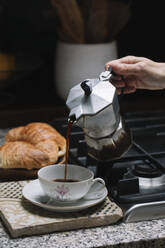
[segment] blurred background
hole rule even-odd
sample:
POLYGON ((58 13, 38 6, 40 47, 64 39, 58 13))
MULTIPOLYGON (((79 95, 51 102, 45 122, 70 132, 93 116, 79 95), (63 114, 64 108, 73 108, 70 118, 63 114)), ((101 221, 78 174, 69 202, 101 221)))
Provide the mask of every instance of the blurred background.
MULTIPOLYGON (((56 5, 56 0, 52 1, 48 0, 0 0, 0 111, 16 109, 25 109, 36 108, 65 106, 65 101, 58 95, 54 78, 54 59, 57 51, 56 46, 59 37, 65 38, 59 31, 60 27, 59 23, 58 0, 56 5)), ((113 9, 112 14, 109 18, 109 26, 111 23, 111 29, 114 33, 109 40, 115 40, 117 43, 118 57, 129 55, 143 56, 161 62, 165 62, 165 44, 164 27, 165 23, 163 9, 164 11, 163 1, 137 1, 139 0, 126 1, 114 0, 118 5, 113 9), (121 19, 121 9, 118 8, 121 2, 127 6, 121 19), (115 22, 110 21, 115 19, 115 22)), ((165 91, 150 91, 140 90, 133 94, 122 96, 121 104, 126 112, 128 110, 134 111, 135 108, 163 108, 165 100, 165 91), (148 103, 144 107, 143 100, 148 103)), ((89 0, 83 1, 80 0, 76 2, 81 6, 85 16, 89 7, 89 0)), ((97 28, 97 22, 93 27, 97 28)), ((66 10, 70 10, 69 5, 66 10)), ((65 20, 66 15, 62 16, 65 20)))

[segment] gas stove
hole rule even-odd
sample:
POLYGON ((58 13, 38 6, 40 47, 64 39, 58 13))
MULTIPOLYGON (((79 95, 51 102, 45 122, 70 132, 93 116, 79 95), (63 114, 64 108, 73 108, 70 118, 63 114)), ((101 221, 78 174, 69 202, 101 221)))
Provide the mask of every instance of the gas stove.
MULTIPOLYGON (((124 154, 121 158, 109 161, 98 161, 90 157, 88 153, 83 131, 82 129, 75 125, 72 127, 70 137, 69 159, 69 163, 77 164, 88 168, 92 170, 96 177, 101 177, 105 180, 110 199, 118 204, 123 210, 124 216, 123 220, 126 222, 131 222, 143 220, 150 220, 165 217, 165 112, 159 111, 154 112, 149 112, 125 113, 124 118, 126 127, 129 128, 133 139, 132 145, 128 152, 124 154)), ((66 136, 67 124, 67 119, 56 119, 51 122, 64 136, 66 136)))

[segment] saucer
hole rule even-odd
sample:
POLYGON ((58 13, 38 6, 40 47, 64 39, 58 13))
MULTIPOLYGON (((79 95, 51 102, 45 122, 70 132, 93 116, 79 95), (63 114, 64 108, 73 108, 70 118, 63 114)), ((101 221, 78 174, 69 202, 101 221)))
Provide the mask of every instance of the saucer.
POLYGON ((75 202, 69 203, 64 203, 51 200, 48 196, 46 196, 41 187, 38 179, 36 179, 25 185, 22 192, 23 196, 28 200, 35 205, 36 205, 45 209, 57 212, 74 212, 82 210, 93 206, 101 202, 107 197, 108 193, 107 188, 98 182, 95 183, 91 188, 87 195, 83 198, 75 202))

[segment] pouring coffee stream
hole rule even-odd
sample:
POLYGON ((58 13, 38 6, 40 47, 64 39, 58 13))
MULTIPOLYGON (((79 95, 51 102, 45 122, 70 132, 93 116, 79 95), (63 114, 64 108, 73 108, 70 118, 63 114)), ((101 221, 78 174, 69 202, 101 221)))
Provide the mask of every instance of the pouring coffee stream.
MULTIPOLYGON (((111 66, 108 71, 103 71, 99 76, 99 78, 93 79, 87 79, 70 89, 67 99, 66 104, 70 110, 69 117, 69 122, 73 123, 77 125, 83 129, 87 146, 88 154, 97 160, 104 161, 109 161, 120 157, 130 148, 132 141, 130 131, 126 129, 124 123, 123 119, 120 114, 120 110, 119 106, 118 97, 116 92, 116 88, 110 83, 110 78, 113 73, 111 66)), ((68 154, 66 155, 67 159, 68 159, 68 154)))
POLYGON ((67 179, 67 170, 69 155, 69 140, 71 128, 74 121, 73 120, 69 118, 68 121, 67 129, 66 140, 66 149, 65 164, 65 168, 64 177, 64 181, 68 180, 67 179))

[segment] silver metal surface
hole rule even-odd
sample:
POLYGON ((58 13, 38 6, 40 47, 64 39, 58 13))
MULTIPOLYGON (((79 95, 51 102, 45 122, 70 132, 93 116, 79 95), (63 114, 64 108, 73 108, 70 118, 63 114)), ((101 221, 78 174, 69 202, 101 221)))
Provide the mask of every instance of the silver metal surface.
POLYGON ((96 139, 105 137, 110 135, 114 132, 115 132, 119 125, 120 119, 120 115, 118 114, 119 108, 118 110, 118 105, 117 98, 115 98, 114 101, 113 106, 111 105, 106 108, 102 109, 103 110, 96 114, 95 115, 89 116, 88 115, 84 116, 77 121, 77 125, 83 128, 84 133, 90 137, 96 139))
POLYGON ((156 189, 156 187, 158 187, 162 185, 165 185, 165 176, 163 173, 163 175, 159 177, 151 178, 138 177, 139 179, 139 187, 140 191, 142 191, 148 189, 152 189, 152 188, 156 189))
POLYGON ((69 117, 77 121, 77 125, 81 127, 85 133, 86 141, 89 150, 89 155, 90 155, 99 160, 109 160, 114 158, 119 157, 127 151, 131 144, 131 140, 129 136, 125 130, 121 120, 119 106, 118 97, 116 93, 116 89, 109 81, 111 75, 111 71, 105 71, 100 74, 99 79, 87 79, 70 89, 66 103, 70 110, 69 117))
MULTIPOLYGON (((119 110, 119 106, 116 110, 116 106, 113 105, 115 104, 119 105, 117 104, 115 96, 116 92, 116 88, 108 81, 100 81, 97 79, 88 79, 88 86, 89 84, 93 92, 88 96, 86 96, 83 89, 81 88, 81 84, 79 84, 73 87, 69 92, 69 94, 66 103, 70 110, 70 112, 69 116, 75 115, 75 116, 77 120, 83 116, 89 115, 95 115, 102 110, 111 105, 111 108, 113 112, 117 111, 118 114, 119 110), (115 98, 115 102, 114 104, 114 100, 115 98)), ((116 114, 115 112, 112 117, 113 119, 116 115, 116 114)))
MULTIPOLYGON (((87 135, 85 135, 85 138, 88 149, 88 154, 98 160, 102 160, 106 161, 111 160, 115 158, 119 158, 120 157, 126 153, 130 147, 132 143, 132 137, 130 132, 125 130, 121 118, 119 124, 119 125, 113 134, 110 135, 103 138, 99 138, 95 139, 90 137, 87 135)), ((99 133, 103 133, 104 132, 104 128, 103 130, 99 133)))
POLYGON ((123 221, 127 223, 130 222, 134 222, 147 220, 151 220, 165 218, 165 201, 156 201, 158 202, 153 202, 137 204, 131 207, 125 212, 124 216, 123 221))
POLYGON ((101 73, 100 73, 99 77, 100 81, 109 81, 111 76, 112 75, 110 71, 105 71, 101 73))

